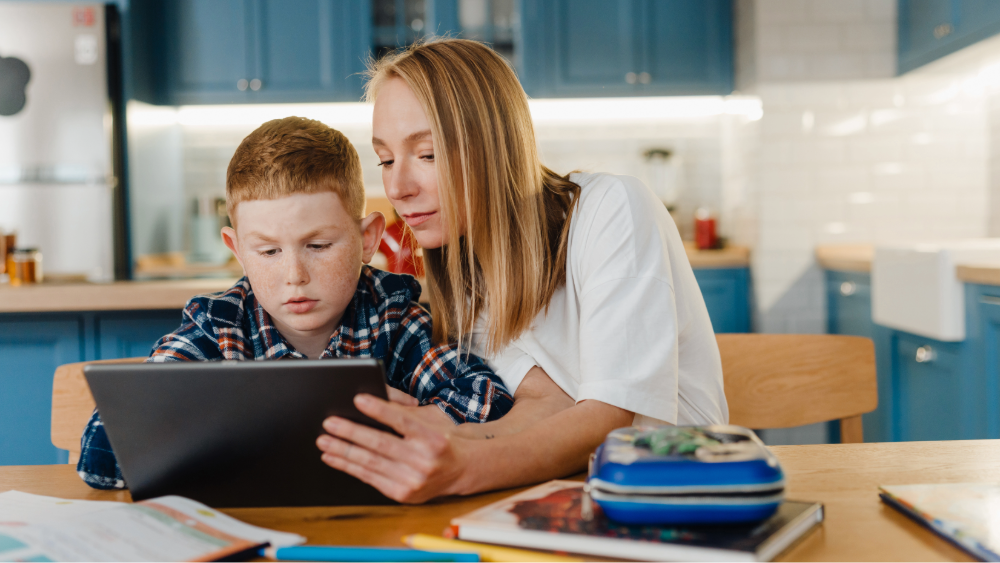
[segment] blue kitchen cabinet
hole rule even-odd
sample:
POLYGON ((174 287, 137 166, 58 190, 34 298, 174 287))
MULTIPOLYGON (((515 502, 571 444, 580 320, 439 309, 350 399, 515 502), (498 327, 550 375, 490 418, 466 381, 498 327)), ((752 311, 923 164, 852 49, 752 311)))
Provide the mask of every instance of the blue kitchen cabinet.
POLYGON ((749 268, 695 268, 694 275, 700 287, 715 333, 743 333, 750 332, 750 308, 749 299, 750 291, 749 268))
POLYGON ((134 311, 115 313, 101 313, 96 316, 97 358, 102 359, 110 359, 148 356, 154 345, 161 337, 174 331, 180 326, 182 318, 181 311, 134 311))
POLYGON ((211 101, 225 101, 235 96, 246 95, 238 89, 239 81, 252 79, 256 70, 253 58, 255 44, 252 32, 254 20, 254 2, 250 0, 176 0, 166 3, 162 12, 165 36, 162 40, 165 76, 169 90, 164 93, 173 103, 196 103, 200 100, 211 101))
POLYGON ((965 288, 967 321, 966 325, 969 361, 968 367, 974 384, 975 392, 982 400, 974 414, 982 422, 980 430, 985 438, 1000 438, 1000 287, 988 285, 966 284, 965 288))
POLYGON ((861 336, 872 338, 874 333, 874 327, 871 314, 871 292, 870 275, 866 273, 844 271, 826 270, 825 277, 828 314, 827 320, 828 333, 861 336))
POLYGON ((355 101, 361 98, 364 61, 370 50, 371 17, 369 3, 346 0, 149 0, 133 3, 130 15, 136 53, 131 79, 136 85, 133 90, 138 98, 151 103, 179 105, 184 104, 355 101))
POLYGON ((541 64, 525 64, 523 80, 530 94, 538 96, 623 96, 727 94, 733 90, 732 0, 615 0, 523 0, 522 27, 525 43, 532 47, 532 56, 540 58, 541 64))
POLYGON ((370 3, 350 0, 260 0, 258 6, 262 16, 257 31, 257 75, 261 81, 260 91, 250 93, 254 102, 295 102, 344 100, 359 101, 362 94, 366 58, 371 48, 370 3))
POLYGON ((898 72, 902 74, 1000 32, 1000 3, 995 0, 898 0, 898 72))
POLYGON ((53 375, 58 365, 83 360, 84 327, 80 317, 72 315, 3 315, 0 319, 0 465, 30 465, 64 463, 67 454, 51 445, 51 404, 53 375))
POLYGON ((181 323, 181 310, 8 314, 0 315, 0 465, 24 465, 66 463, 69 454, 51 445, 51 404, 53 376, 57 367, 62 364, 100 359, 148 356, 154 343, 162 336, 175 330, 181 323))
MULTIPOLYGON (((862 272, 827 270, 824 272, 827 307, 827 332, 831 334, 859 336, 875 339, 877 359, 887 354, 878 350, 887 350, 884 338, 877 338, 877 334, 885 335, 892 332, 873 324, 871 313, 871 291, 870 274, 862 272)), ((887 441, 891 439, 892 378, 890 369, 877 369, 879 404, 876 410, 862 416, 865 442, 887 441)), ((840 443, 839 421, 833 421, 828 426, 830 443, 840 443)))
POLYGON ((937 341, 900 331, 893 331, 889 341, 895 402, 896 403, 893 432, 897 441, 917 441, 982 438, 976 431, 976 418, 972 413, 975 402, 982 397, 970 384, 968 372, 963 369, 963 343, 937 341))

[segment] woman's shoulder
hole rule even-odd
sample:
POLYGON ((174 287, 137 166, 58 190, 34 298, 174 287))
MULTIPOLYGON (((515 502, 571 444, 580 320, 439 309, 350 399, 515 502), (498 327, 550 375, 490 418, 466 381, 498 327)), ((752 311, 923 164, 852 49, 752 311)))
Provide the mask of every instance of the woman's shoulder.
POLYGON ((576 209, 577 217, 583 219, 580 223, 588 224, 594 221, 621 219, 630 223, 641 222, 645 219, 653 221, 657 219, 656 213, 651 211, 662 205, 649 188, 645 186, 641 180, 631 176, 602 173, 589 173, 577 172, 570 175, 570 180, 581 187, 580 198, 576 209))

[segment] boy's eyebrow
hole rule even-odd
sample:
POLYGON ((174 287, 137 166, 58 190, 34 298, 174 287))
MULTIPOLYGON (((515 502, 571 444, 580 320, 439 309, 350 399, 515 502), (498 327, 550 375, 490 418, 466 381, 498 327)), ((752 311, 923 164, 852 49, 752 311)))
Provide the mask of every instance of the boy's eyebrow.
POLYGON ((266 242, 275 242, 275 240, 268 236, 256 231, 252 231, 244 235, 248 238, 256 238, 266 242))
MULTIPOLYGON (((404 139, 404 142, 413 142, 431 137, 432 134, 430 130, 424 130, 422 131, 416 132, 409 135, 404 139)), ((374 136, 372 140, 373 145, 382 146, 386 146, 386 143, 382 140, 374 136)))

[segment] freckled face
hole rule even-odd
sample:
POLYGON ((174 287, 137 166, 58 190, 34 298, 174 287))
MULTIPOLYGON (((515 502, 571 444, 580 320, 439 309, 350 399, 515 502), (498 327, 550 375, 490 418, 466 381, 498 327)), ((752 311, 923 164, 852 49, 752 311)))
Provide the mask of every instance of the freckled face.
POLYGON ((240 203, 237 207, 237 254, 258 299, 282 334, 314 335, 321 333, 332 334, 355 293, 364 256, 363 239, 359 221, 348 214, 337 195, 330 191, 310 194, 297 194, 273 200, 256 200, 240 203))
POLYGON ((429 122, 418 100, 403 80, 399 78, 389 78, 380 89, 373 109, 373 147, 380 160, 383 184, 388 198, 400 216, 409 226, 419 244, 425 248, 440 248, 446 241, 446 231, 438 194, 438 186, 434 155, 434 145, 429 122))

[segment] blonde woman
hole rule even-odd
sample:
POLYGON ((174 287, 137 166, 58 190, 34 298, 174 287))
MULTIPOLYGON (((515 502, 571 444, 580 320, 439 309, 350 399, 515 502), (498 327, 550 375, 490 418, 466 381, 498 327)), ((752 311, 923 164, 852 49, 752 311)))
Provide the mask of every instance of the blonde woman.
POLYGON ((610 430, 636 423, 704 424, 728 421, 719 354, 709 317, 676 228, 662 204, 642 183, 632 177, 576 173, 562 177, 540 164, 526 96, 510 66, 487 46, 468 40, 446 39, 412 47, 373 65, 366 98, 374 102, 373 143, 380 160, 386 194, 424 249, 436 341, 458 339, 489 363, 515 395, 513 410, 498 422, 454 427, 433 409, 419 409, 360 394, 355 400, 359 410, 394 429, 399 437, 331 416, 318 443, 325 463, 358 477, 401 502, 421 502, 441 495, 466 494, 539 482, 584 470, 589 455, 610 430))

